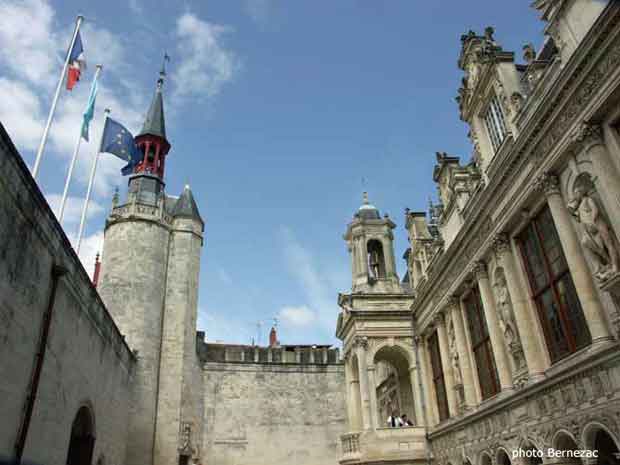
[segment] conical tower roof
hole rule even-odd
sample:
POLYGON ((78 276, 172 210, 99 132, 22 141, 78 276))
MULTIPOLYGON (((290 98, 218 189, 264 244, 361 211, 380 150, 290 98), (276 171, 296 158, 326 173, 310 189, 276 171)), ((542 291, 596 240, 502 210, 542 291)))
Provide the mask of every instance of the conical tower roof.
POLYGON ((149 135, 158 136, 166 139, 165 123, 163 101, 162 91, 163 81, 163 72, 157 82, 157 87, 152 101, 148 111, 146 117, 142 130, 138 135, 149 135))
POLYGON ((175 203, 174 208, 172 212, 172 216, 176 218, 181 217, 187 218, 196 219, 203 223, 204 223, 200 215, 197 205, 195 201, 190 187, 186 185, 181 195, 175 203))

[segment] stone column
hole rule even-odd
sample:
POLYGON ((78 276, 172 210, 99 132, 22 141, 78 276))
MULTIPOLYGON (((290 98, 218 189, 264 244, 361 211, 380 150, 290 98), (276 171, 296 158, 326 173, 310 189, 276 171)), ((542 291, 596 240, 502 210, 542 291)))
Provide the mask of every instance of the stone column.
POLYGON ((361 412, 362 426, 363 430, 367 430, 371 428, 370 402, 368 373, 366 357, 368 342, 365 337, 357 336, 354 343, 358 361, 359 376, 358 374, 361 402, 361 412))
POLYGON ((376 394, 375 364, 367 366, 368 380, 368 384, 370 403, 370 419, 371 429, 375 429, 383 425, 379 424, 380 419, 378 419, 378 404, 376 394))
POLYGON ((445 317, 443 314, 439 314, 436 319, 439 347, 446 392, 449 410, 449 416, 457 416, 458 410, 453 373, 450 362, 450 356, 446 328, 445 317))
POLYGON ((428 426, 435 426, 439 421, 439 416, 438 414, 436 396, 434 386, 432 379, 431 368, 426 337, 423 336, 420 340, 419 349, 420 367, 422 380, 425 392, 425 402, 428 415, 428 426))
POLYGON ((466 409, 477 404, 477 400, 474 385, 476 376, 473 371, 473 365, 469 347, 466 341, 465 331, 460 306, 460 299, 457 297, 452 297, 449 301, 449 307, 452 313, 452 319, 454 327, 456 347, 458 352, 463 385, 466 409))
POLYGON ((347 389, 346 394, 346 402, 349 427, 349 431, 352 432, 357 431, 359 422, 358 417, 359 412, 357 412, 359 389, 359 384, 356 378, 356 374, 354 373, 350 353, 345 358, 345 380, 347 389))
POLYGON ((383 249, 384 261, 386 273, 386 279, 392 278, 396 278, 395 272, 396 270, 394 253, 390 238, 386 234, 381 240, 381 244, 383 249))
POLYGON ((494 237, 493 246, 500 265, 504 271, 513 309, 515 321, 519 334, 521 344, 528 369, 529 378, 533 380, 544 377, 544 371, 548 368, 545 356, 541 351, 541 347, 538 341, 544 340, 544 335, 539 333, 535 321, 536 316, 532 313, 527 301, 529 297, 520 287, 516 264, 511 250, 509 237, 505 234, 499 234, 494 237))
POLYGON ((464 300, 459 299, 459 303, 461 319, 463 321, 463 325, 466 349, 468 354, 471 365, 471 369, 474 382, 473 386, 475 393, 475 405, 479 404, 482 400, 482 395, 477 370, 477 366, 472 347, 471 334, 470 336, 467 317, 467 309, 464 300))
POLYGON ((584 124, 579 127, 577 133, 572 137, 575 141, 582 146, 589 158, 592 164, 593 176, 596 180, 595 184, 600 195, 616 238, 620 240, 620 200, 618 194, 620 194, 619 187, 620 177, 608 151, 604 143, 602 128, 598 125, 584 124))
POLYGON ((611 339, 611 335, 608 329, 604 313, 593 280, 591 273, 567 208, 561 195, 557 176, 546 172, 535 181, 538 189, 543 191, 547 198, 548 204, 574 284, 581 306, 591 334, 593 344, 604 342, 611 339))
POLYGON ((420 391, 420 386, 421 374, 415 358, 412 360, 412 365, 409 370, 412 392, 414 403, 414 424, 417 426, 424 426, 425 422, 423 406, 422 401, 422 394, 420 391))
POLYGON ((477 262, 474 266, 474 273, 477 280, 488 330, 493 353, 498 373, 501 390, 512 389, 513 387, 510 365, 501 329, 499 324, 495 302, 488 275, 486 264, 483 262, 477 262))

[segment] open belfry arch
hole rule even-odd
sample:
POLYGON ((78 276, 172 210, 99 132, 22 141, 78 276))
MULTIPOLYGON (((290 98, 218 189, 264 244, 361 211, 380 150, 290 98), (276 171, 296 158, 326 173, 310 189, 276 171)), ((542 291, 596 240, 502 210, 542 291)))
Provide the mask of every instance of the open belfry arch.
POLYGON ((381 218, 379 210, 369 202, 368 195, 364 193, 362 205, 355 214, 344 236, 351 257, 352 269, 352 292, 339 295, 338 303, 341 308, 336 334, 343 342, 346 385, 347 418, 348 432, 342 436, 342 464, 370 463, 387 463, 386 460, 396 460, 400 463, 415 463, 426 459, 424 419, 412 330, 411 306, 413 298, 400 281, 396 270, 392 230, 396 227, 387 214, 381 218), (390 415, 407 414, 415 426, 396 429, 389 427, 387 421, 390 415))

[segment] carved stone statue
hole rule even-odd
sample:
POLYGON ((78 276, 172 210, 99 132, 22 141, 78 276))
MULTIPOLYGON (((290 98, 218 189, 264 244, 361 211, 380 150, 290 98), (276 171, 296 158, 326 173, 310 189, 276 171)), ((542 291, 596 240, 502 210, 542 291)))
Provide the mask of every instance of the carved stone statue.
POLYGON ((569 204, 569 208, 573 213, 582 226, 582 243, 595 264, 595 275, 598 280, 603 281, 619 271, 618 252, 611 230, 596 199, 592 197, 594 186, 590 176, 586 174, 577 178, 573 190, 573 199, 569 204))
POLYGON ((523 46, 523 57, 525 61, 529 64, 529 63, 533 62, 536 57, 536 52, 534 47, 532 43, 528 43, 523 46))
POLYGON ((512 93, 510 101, 515 113, 519 113, 523 105, 524 98, 523 97, 519 92, 514 92, 512 93))
POLYGON ((508 291, 505 277, 502 270, 496 274, 495 291, 498 310, 499 323, 506 342, 509 346, 514 343, 517 339, 514 316, 510 296, 508 291))
POLYGON ((369 255, 369 269, 371 278, 376 279, 380 278, 380 259, 378 250, 372 250, 369 255))
POLYGON ((507 284, 503 269, 500 268, 496 273, 495 283, 494 287, 500 327, 506 344, 513 359, 515 369, 519 370, 525 366, 525 361, 521 343, 519 337, 514 314, 510 295, 507 286, 507 284))
POLYGON ((454 378, 454 384, 458 386, 463 384, 458 352, 456 348, 455 333, 454 326, 451 321, 448 327, 449 347, 451 362, 454 378))

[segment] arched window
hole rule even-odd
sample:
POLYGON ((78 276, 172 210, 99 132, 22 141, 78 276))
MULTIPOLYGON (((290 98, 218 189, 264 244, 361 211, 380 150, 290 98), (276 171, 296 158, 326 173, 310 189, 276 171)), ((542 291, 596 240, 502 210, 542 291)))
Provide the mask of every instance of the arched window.
POLYGON ((560 450, 566 452, 565 456, 564 461, 567 465, 572 464, 576 465, 581 463, 581 460, 579 458, 571 457, 570 452, 578 451, 579 447, 571 436, 564 432, 560 432, 556 437, 554 442, 556 450, 560 450))
POLYGON ((490 456, 486 453, 485 453, 481 456, 480 465, 492 465, 492 461, 491 456, 490 456))
POLYGON ((620 465, 620 442, 605 428, 599 424, 595 423, 587 426, 584 431, 584 444, 586 450, 594 450, 598 451, 598 457, 590 462, 599 465, 620 465))
POLYGON ((373 361, 376 368, 380 368, 375 377, 375 389, 377 400, 378 427, 387 427, 388 418, 393 415, 401 416, 405 415, 414 424, 418 424, 422 419, 415 419, 414 401, 409 368, 409 362, 404 350, 397 346, 383 347, 376 353, 373 361))
POLYGON ((95 440, 93 415, 88 407, 82 406, 78 411, 73 422, 72 426, 66 465, 91 465, 95 440))
POLYGON ((375 279, 383 279, 386 275, 384 254, 383 247, 380 241, 373 239, 368 241, 367 246, 368 273, 370 278, 375 279))
POLYGON ((524 456, 523 463, 526 465, 542 465, 543 461, 543 455, 542 451, 535 446, 531 441, 526 441, 521 448, 524 452, 524 456))
POLYGON ((497 465, 511 465, 511 461, 508 455, 505 450, 501 449, 500 449, 497 454, 497 465))

